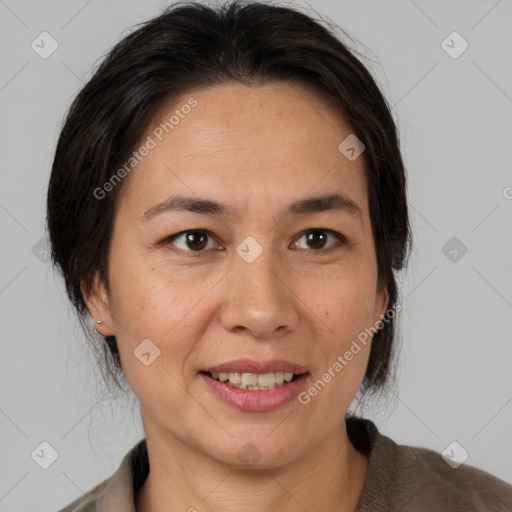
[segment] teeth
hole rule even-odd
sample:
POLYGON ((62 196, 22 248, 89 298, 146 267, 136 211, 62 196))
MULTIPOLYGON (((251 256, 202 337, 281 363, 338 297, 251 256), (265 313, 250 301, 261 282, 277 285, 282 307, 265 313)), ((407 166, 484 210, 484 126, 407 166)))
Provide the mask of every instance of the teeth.
POLYGON ((285 374, 284 372, 274 372, 275 374, 275 383, 279 385, 283 384, 284 380, 285 374))
POLYGON ((268 390, 280 387, 286 382, 290 382, 293 378, 294 374, 293 372, 280 372, 278 371, 261 374, 250 373, 230 372, 211 373, 213 378, 237 388, 251 390, 268 390))
POLYGON ((273 372, 271 373, 259 374, 257 377, 258 382, 257 383, 259 388, 263 387, 267 387, 274 386, 275 382, 275 377, 273 372))
POLYGON ((258 375, 253 373, 242 373, 241 378, 241 386, 247 389, 249 385, 250 386, 257 386, 258 384, 258 375))
POLYGON ((241 376, 242 374, 237 372, 233 372, 228 374, 229 380, 232 384, 240 384, 241 382, 241 376))

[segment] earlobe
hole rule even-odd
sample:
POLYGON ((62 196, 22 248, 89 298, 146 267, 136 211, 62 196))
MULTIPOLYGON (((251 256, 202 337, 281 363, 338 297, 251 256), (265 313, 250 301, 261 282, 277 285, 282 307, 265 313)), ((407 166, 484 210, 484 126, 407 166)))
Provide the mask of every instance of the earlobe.
POLYGON ((94 326, 99 333, 105 336, 111 335, 111 315, 108 295, 104 285, 99 278, 98 274, 96 274, 92 284, 88 289, 82 282, 81 289, 83 298, 89 312, 94 322, 94 326))

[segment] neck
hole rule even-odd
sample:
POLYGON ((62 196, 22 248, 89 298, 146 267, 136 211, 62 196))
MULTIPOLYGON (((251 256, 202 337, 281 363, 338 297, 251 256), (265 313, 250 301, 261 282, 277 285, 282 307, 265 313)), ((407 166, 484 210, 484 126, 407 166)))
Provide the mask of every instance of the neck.
POLYGON ((151 471, 135 498, 137 512, 154 512, 162 510, 174 510, 219 512, 229 510, 280 512, 295 512, 299 510, 323 510, 327 512, 354 512, 363 488, 368 466, 368 457, 355 450, 347 435, 344 420, 322 444, 312 452, 288 465, 269 469, 235 469, 191 448, 173 437, 162 438, 151 431, 146 431, 146 440, 151 471))

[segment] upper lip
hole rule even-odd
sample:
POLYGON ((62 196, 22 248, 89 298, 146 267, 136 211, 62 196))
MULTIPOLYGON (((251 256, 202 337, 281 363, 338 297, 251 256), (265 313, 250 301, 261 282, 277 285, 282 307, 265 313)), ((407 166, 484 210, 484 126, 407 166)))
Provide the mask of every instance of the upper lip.
POLYGON ((267 373, 279 371, 286 372, 291 372, 297 374, 307 373, 308 369, 301 365, 287 361, 278 359, 275 359, 267 361, 259 361, 248 359, 238 359, 206 368, 202 371, 213 373, 229 373, 233 372, 246 373, 267 373))

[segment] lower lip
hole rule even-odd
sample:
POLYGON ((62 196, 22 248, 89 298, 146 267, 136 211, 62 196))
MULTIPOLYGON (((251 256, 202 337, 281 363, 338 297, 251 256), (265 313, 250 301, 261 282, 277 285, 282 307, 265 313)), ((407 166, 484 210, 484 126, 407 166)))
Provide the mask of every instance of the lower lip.
POLYGON ((246 390, 233 387, 212 378, 205 374, 199 374, 202 379, 207 383, 217 396, 227 403, 243 411, 254 412, 273 411, 285 405, 298 395, 305 382, 309 376, 309 373, 305 373, 293 381, 289 382, 278 388, 270 390, 246 390))

